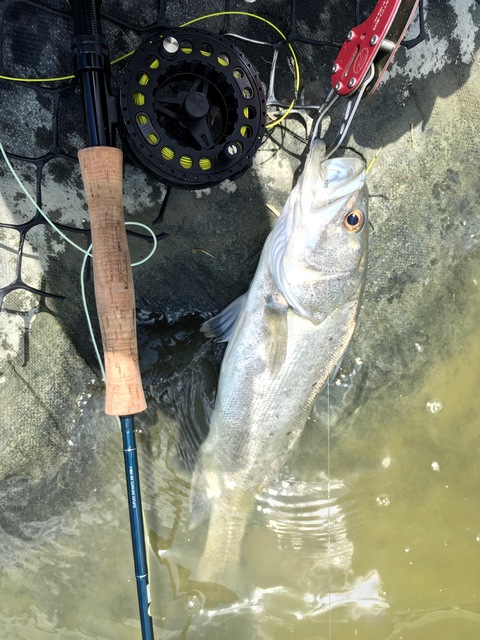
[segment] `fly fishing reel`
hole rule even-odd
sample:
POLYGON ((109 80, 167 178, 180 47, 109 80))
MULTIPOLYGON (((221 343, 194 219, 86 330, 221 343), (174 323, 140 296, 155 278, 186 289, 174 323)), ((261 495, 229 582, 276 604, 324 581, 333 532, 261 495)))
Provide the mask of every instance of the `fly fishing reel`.
POLYGON ((250 166, 264 134, 266 117, 266 102, 263 87, 256 71, 243 54, 225 38, 199 29, 164 29, 155 39, 151 38, 137 49, 126 67, 120 89, 120 100, 125 145, 131 157, 146 171, 168 185, 186 188, 204 188, 239 176, 250 166))

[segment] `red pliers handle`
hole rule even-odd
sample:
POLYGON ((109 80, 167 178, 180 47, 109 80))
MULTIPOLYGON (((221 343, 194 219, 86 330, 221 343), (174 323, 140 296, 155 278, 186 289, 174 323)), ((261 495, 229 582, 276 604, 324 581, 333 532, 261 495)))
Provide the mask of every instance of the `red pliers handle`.
POLYGON ((373 78, 365 89, 365 94, 370 94, 374 92, 400 44, 412 20, 420 0, 379 0, 372 13, 364 22, 350 30, 333 66, 331 80, 332 87, 337 94, 345 96, 351 95, 364 81, 372 64, 375 70, 373 78))
POLYGON ((350 30, 332 68, 331 83, 332 87, 319 111, 311 136, 313 141, 318 135, 323 118, 340 96, 349 98, 346 105, 338 134, 331 146, 326 151, 327 158, 334 153, 345 137, 360 101, 364 96, 373 93, 376 89, 401 42, 414 16, 420 0, 378 0, 374 10, 364 22, 350 30))

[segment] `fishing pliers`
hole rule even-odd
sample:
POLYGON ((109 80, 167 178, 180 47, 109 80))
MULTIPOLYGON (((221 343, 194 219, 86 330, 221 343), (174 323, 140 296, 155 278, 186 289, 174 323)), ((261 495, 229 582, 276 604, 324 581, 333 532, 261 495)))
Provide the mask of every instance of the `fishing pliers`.
MULTIPOLYGON (((402 43, 405 34, 415 14, 417 7, 423 0, 378 0, 373 11, 366 20, 349 31, 332 67, 331 76, 331 89, 318 112, 311 136, 311 143, 318 137, 323 119, 332 106, 340 98, 348 98, 338 133, 331 145, 327 148, 326 158, 332 155, 343 141, 362 98, 374 93, 398 48, 402 43)), ((421 22, 420 26, 423 33, 423 6, 420 10, 421 22)))

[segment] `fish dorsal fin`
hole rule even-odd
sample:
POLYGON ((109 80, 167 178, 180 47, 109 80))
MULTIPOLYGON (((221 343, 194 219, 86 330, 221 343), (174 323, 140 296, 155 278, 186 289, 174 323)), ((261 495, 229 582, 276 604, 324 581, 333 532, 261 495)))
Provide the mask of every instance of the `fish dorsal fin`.
POLYGON ((200 330, 204 333, 206 337, 212 338, 219 342, 227 342, 231 339, 237 319, 241 314, 245 304, 247 294, 244 294, 228 305, 225 309, 215 316, 203 323, 200 330))

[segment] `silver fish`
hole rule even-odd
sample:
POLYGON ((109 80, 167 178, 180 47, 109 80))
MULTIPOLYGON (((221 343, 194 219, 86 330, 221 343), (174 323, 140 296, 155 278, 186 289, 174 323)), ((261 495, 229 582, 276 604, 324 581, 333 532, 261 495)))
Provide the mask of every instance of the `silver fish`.
POLYGON ((191 503, 191 527, 195 526, 211 512, 206 545, 195 574, 195 579, 231 586, 238 568, 242 541, 256 494, 273 479, 302 432, 308 412, 317 395, 336 372, 354 331, 365 281, 368 237, 366 173, 363 162, 357 158, 337 158, 324 161, 324 145, 318 141, 310 149, 302 175, 292 191, 276 224, 266 240, 255 275, 247 293, 202 326, 205 335, 229 342, 222 362, 216 400, 208 437, 201 447, 192 480, 191 503))

